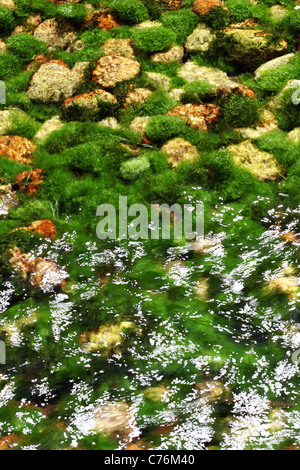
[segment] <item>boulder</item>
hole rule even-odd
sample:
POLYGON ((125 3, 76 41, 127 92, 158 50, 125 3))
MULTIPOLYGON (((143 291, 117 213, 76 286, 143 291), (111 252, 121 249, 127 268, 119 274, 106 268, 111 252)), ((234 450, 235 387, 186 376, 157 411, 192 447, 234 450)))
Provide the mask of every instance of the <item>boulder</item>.
POLYGON ((193 104, 189 103, 184 105, 180 105, 176 107, 167 113, 168 115, 177 116, 183 118, 186 123, 191 127, 198 130, 207 131, 209 126, 217 122, 220 116, 221 111, 218 105, 212 104, 193 104))
POLYGON ((140 73, 140 64, 136 61, 125 57, 117 56, 106 56, 100 58, 97 63, 96 69, 93 72, 93 80, 97 83, 106 88, 110 88, 121 82, 133 79, 140 73))
POLYGON ((12 160, 18 161, 19 163, 28 164, 32 163, 32 154, 35 152, 36 148, 32 141, 24 137, 7 135, 3 135, 5 136, 0 137, 0 157, 6 157, 12 160))

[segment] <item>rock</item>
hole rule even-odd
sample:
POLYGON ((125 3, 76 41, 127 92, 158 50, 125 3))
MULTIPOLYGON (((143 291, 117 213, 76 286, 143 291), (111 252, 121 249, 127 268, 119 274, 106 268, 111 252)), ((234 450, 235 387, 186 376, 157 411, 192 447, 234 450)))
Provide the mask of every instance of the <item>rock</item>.
POLYGON ((165 91, 169 91, 171 86, 171 79, 167 76, 163 74, 151 72, 145 72, 149 79, 153 81, 157 87, 158 87, 165 91))
POLYGON ((29 226, 25 227, 21 227, 15 230, 22 230, 32 232, 43 236, 44 238, 51 239, 51 240, 56 238, 57 234, 56 228, 54 224, 51 220, 46 219, 44 220, 40 220, 32 222, 29 226))
POLYGON ((214 403, 217 401, 228 397, 230 393, 230 389, 224 385, 221 381, 217 380, 213 381, 207 381, 195 384, 195 389, 200 396, 203 401, 207 403, 214 403))
POLYGON ((185 48, 187 53, 195 53, 208 51, 209 48, 212 42, 216 39, 216 35, 206 25, 201 23, 197 27, 192 34, 188 36, 186 41, 185 48))
POLYGON ((155 402, 161 402, 167 394, 168 393, 168 389, 163 385, 158 385, 160 386, 153 387, 149 387, 144 390, 144 395, 146 398, 155 402))
POLYGON ((262 65, 254 72, 255 78, 257 80, 261 77, 262 73, 275 69, 280 66, 288 64, 291 58, 295 56, 294 52, 283 56, 278 57, 267 62, 262 65))
POLYGON ((18 185, 20 190, 26 192, 30 195, 36 195, 40 189, 42 183, 44 178, 42 169, 34 169, 36 170, 26 171, 18 174, 14 182, 17 186, 18 185))
POLYGON ((201 16, 207 13, 213 8, 220 7, 225 9, 228 10, 224 5, 222 1, 220 0, 195 0, 192 5, 191 10, 198 14, 200 16, 201 16))
POLYGON ((108 117, 98 122, 98 124, 103 126, 108 127, 112 129, 118 129, 120 127, 118 122, 116 118, 112 117, 108 117))
POLYGON ((70 44, 66 50, 66 52, 70 53, 74 53, 79 51, 83 49, 84 48, 84 44, 82 40, 76 40, 70 44))
POLYGON ((139 30, 151 28, 156 27, 161 27, 164 25, 161 22, 157 21, 152 21, 149 20, 145 21, 135 25, 134 28, 139 30))
POLYGON ((295 96, 297 101, 299 100, 300 92, 299 94, 300 86, 300 80, 294 79, 293 79, 289 81, 288 82, 282 90, 269 102, 268 107, 273 111, 280 108, 284 103, 284 96, 286 92, 286 91, 290 90, 295 89, 295 96))
POLYGON ((20 163, 27 164, 32 162, 32 154, 36 151, 36 146, 28 139, 24 137, 16 136, 5 135, 0 138, 0 157, 6 157, 12 160, 18 161, 20 163))
POLYGON ((116 107, 117 103, 115 96, 108 92, 101 89, 95 89, 94 91, 88 92, 68 99, 64 101, 63 106, 63 111, 64 115, 68 118, 75 119, 80 121, 84 121, 87 119, 92 119, 110 114, 114 107, 116 107))
POLYGON ((77 89, 80 83, 80 80, 77 71, 72 71, 67 65, 60 61, 51 61, 41 65, 37 71, 33 76, 27 92, 28 96, 31 100, 45 103, 52 102, 56 103, 64 100, 72 96, 77 89))
POLYGON ((272 17, 275 19, 281 19, 286 16, 289 12, 288 9, 281 5, 273 5, 270 9, 272 17))
POLYGON ((197 298, 203 302, 207 302, 209 299, 209 279, 205 278, 202 278, 197 281, 194 287, 194 291, 197 298))
POLYGON ((120 26, 115 18, 112 13, 108 10, 104 10, 97 13, 97 17, 96 19, 98 28, 101 29, 106 30, 110 30, 119 26, 120 26))
POLYGON ((0 54, 5 54, 7 51, 7 46, 5 42, 1 40, 0 41, 0 54))
POLYGON ((260 181, 274 181, 278 179, 283 172, 283 170, 280 166, 275 158, 272 154, 258 150, 249 140, 247 140, 237 144, 229 146, 228 149, 232 154, 236 164, 247 169, 260 181))
POLYGON ((219 106, 212 104, 193 104, 189 103, 184 105, 180 105, 176 107, 166 114, 176 116, 183 118, 186 123, 191 127, 198 130, 207 131, 209 126, 217 122, 220 116, 221 112, 219 106))
POLYGON ((93 80, 97 83, 104 87, 110 88, 121 82, 133 79, 140 73, 140 64, 136 61, 125 57, 115 56, 105 56, 98 60, 96 69, 93 72, 93 80))
POLYGON ((150 117, 148 116, 140 116, 142 117, 138 117, 134 118, 130 125, 130 128, 137 132, 143 134, 141 135, 145 135, 147 126, 150 119, 150 117))
POLYGON ((184 53, 184 48, 180 46, 175 46, 165 52, 155 53, 155 54, 151 56, 151 61, 156 62, 167 63, 175 61, 180 61, 183 59, 184 53))
POLYGON ((284 269, 280 273, 267 282, 264 287, 265 292, 269 294, 274 294, 283 293, 287 294, 292 301, 296 301, 298 297, 299 289, 299 283, 296 271, 293 267, 288 267, 284 269))
POLYGON ((286 50, 289 44, 283 39, 278 40, 276 43, 271 41, 272 35, 261 30, 249 29, 227 28, 223 33, 228 42, 226 49, 227 53, 239 63, 245 65, 249 64, 254 60, 268 60, 286 50))
POLYGON ((34 287, 39 288, 45 292, 52 291, 53 287, 61 285, 69 275, 53 261, 49 259, 45 259, 29 255, 16 248, 9 251, 10 258, 9 261, 11 265, 23 279, 27 280, 34 287))
POLYGON ((116 402, 107 404, 97 409, 95 414, 94 423, 94 430, 104 435, 104 436, 114 438, 122 441, 129 442, 135 437, 139 435, 135 422, 135 416, 132 408, 126 402, 116 402))
POLYGON ((254 140, 269 132, 273 131, 278 129, 276 118, 274 114, 270 110, 264 109, 260 116, 260 124, 254 128, 237 128, 236 131, 243 137, 250 140, 254 140))
POLYGON ((197 148, 189 142, 182 138, 175 138, 168 141, 161 149, 161 151, 169 154, 168 161, 172 166, 173 168, 177 168, 183 161, 192 161, 200 156, 197 148))
POLYGON ((131 86, 126 95, 126 97, 124 103, 124 107, 126 107, 132 105, 143 104, 149 97, 152 93, 152 91, 146 88, 137 88, 135 89, 131 86))
POLYGON ((0 7, 6 7, 14 10, 15 8, 16 10, 16 6, 14 1, 12 0, 0 0, 0 7))
POLYGON ((86 352, 103 351, 101 352, 109 353, 113 352, 116 353, 121 351, 119 347, 124 340, 125 336, 124 330, 131 330, 135 328, 135 324, 131 322, 124 321, 118 324, 108 324, 100 326, 98 329, 92 331, 81 333, 79 340, 86 352))
POLYGON ((60 116, 55 116, 49 120, 45 121, 40 129, 34 138, 34 143, 38 145, 40 145, 44 143, 47 139, 51 133, 62 128, 63 127, 65 123, 60 119, 60 116))
POLYGON ((72 70, 74 80, 76 80, 80 83, 82 81, 87 78, 89 78, 90 63, 86 61, 82 61, 84 62, 77 62, 74 66, 72 70))
POLYGON ((286 137, 297 145, 299 145, 300 143, 300 127, 298 127, 296 128, 287 134, 289 135, 286 137))
POLYGON ((12 190, 12 189, 11 185, 5 185, 7 186, 0 185, 0 219, 7 215, 10 209, 17 206, 18 204, 18 199, 16 195, 12 190))
POLYGON ((33 34, 36 27, 41 23, 42 23, 42 19, 41 15, 36 15, 28 18, 27 19, 24 24, 18 25, 11 34, 12 35, 23 33, 33 34))
POLYGON ((208 253, 215 248, 218 247, 222 246, 221 244, 221 240, 217 238, 197 238, 195 242, 193 242, 193 250, 194 252, 202 255, 208 253))
POLYGON ((182 97, 185 93, 184 89, 182 88, 174 88, 169 92, 169 96, 173 99, 174 99, 179 102, 180 102, 182 97))
POLYGON ((65 20, 61 19, 51 18, 43 22, 36 28, 34 32, 34 36, 38 39, 45 42, 47 46, 50 51, 59 50, 64 50, 68 48, 71 44, 75 42, 77 38, 72 25, 65 20))
POLYGON ((133 43, 131 39, 119 39, 111 38, 113 39, 108 39, 103 45, 101 48, 102 52, 107 56, 119 56, 127 58, 132 59, 135 57, 133 46, 133 43))

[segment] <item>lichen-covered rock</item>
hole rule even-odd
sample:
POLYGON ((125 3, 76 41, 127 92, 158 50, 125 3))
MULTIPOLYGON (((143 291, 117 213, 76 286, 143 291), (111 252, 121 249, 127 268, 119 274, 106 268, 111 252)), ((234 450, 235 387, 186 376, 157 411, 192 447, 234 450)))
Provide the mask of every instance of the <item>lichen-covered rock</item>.
POLYGON ((297 146, 300 142, 300 127, 298 127, 292 130, 292 131, 288 133, 288 139, 295 143, 297 146))
POLYGON ((98 124, 103 126, 108 127, 112 129, 118 129, 120 126, 117 119, 113 117, 108 117, 98 122, 98 124))
POLYGON ((41 187, 41 185, 44 179, 44 173, 42 169, 33 169, 35 170, 26 171, 18 174, 14 182, 19 188, 22 191, 26 192, 30 195, 36 195, 39 191, 41 187))
POLYGON ((146 88, 135 88, 135 90, 132 86, 128 91, 124 102, 124 107, 130 106, 132 105, 143 104, 149 97, 152 93, 152 91, 146 88))
POLYGON ((275 19, 281 19, 285 17, 288 13, 288 9, 281 5, 273 5, 270 9, 272 17, 275 19))
POLYGON ((106 56, 119 56, 128 58, 133 59, 135 56, 132 40, 130 39, 123 39, 111 38, 106 41, 101 48, 101 49, 106 56))
POLYGON ((134 118, 130 125, 130 128, 137 132, 141 133, 143 135, 147 134, 146 133, 146 129, 149 122, 150 118, 149 116, 142 116, 134 118))
POLYGON ((284 171, 280 166, 276 159, 272 154, 258 150, 258 149, 251 141, 247 140, 238 144, 229 146, 228 149, 232 154, 236 164, 249 170, 259 181, 276 181, 284 171))
POLYGON ((32 163, 32 155, 35 151, 36 147, 34 143, 25 137, 5 135, 5 136, 0 137, 0 157, 6 157, 10 159, 10 160, 14 160, 24 164, 32 163))
POLYGON ((52 102, 56 103, 64 100, 72 96, 77 89, 80 83, 78 75, 70 69, 67 65, 60 61, 51 61, 41 65, 41 66, 33 76, 27 92, 28 96, 31 100, 46 103, 52 102))
POLYGON ((36 28, 34 32, 34 36, 38 39, 45 42, 49 50, 62 50, 67 49, 70 45, 76 41, 76 34, 72 25, 65 20, 61 19, 51 18, 43 22, 36 28))
POLYGON ((64 115, 68 118, 73 118, 80 121, 84 121, 87 119, 93 119, 101 116, 109 115, 114 107, 116 107, 117 103, 115 96, 108 92, 101 89, 96 89, 96 90, 89 92, 67 99, 63 104, 63 111, 64 115))
POLYGON ((198 130, 207 131, 210 126, 218 121, 221 112, 219 106, 212 104, 193 104, 189 103, 184 105, 180 105, 176 107, 167 113, 168 115, 177 116, 183 118, 186 123, 191 127, 198 130))
POLYGON ((30 282, 33 287, 39 288, 45 292, 49 292, 53 287, 61 285, 66 278, 67 280, 68 275, 66 271, 58 266, 55 262, 49 259, 45 259, 38 257, 36 258, 23 252, 16 248, 9 252, 10 257, 9 261, 13 269, 17 271, 22 278, 30 282))
POLYGON ((115 403, 110 403, 98 408, 95 413, 94 424, 94 430, 102 434, 107 437, 111 437, 122 441, 129 442, 140 434, 135 423, 135 417, 133 409, 125 402, 117 402, 115 403))
POLYGON ((272 41, 272 35, 261 30, 232 28, 227 28, 223 33, 228 42, 226 49, 227 53, 239 63, 242 64, 248 64, 255 60, 267 60, 277 56, 288 48, 288 43, 284 38, 277 41, 272 41))
POLYGON ((264 72, 269 71, 275 69, 280 66, 288 64, 291 58, 295 56, 295 54, 294 53, 290 53, 276 58, 269 61, 260 66, 254 73, 256 81, 257 80, 258 80, 264 72))
POLYGON ((178 61, 178 62, 182 60, 184 55, 184 48, 180 46, 174 46, 167 51, 165 52, 160 52, 152 55, 151 60, 154 62, 168 63, 169 62, 178 61))
POLYGON ((209 48, 212 42, 216 39, 216 35, 206 25, 201 23, 196 28, 191 35, 188 36, 185 44, 185 48, 187 53, 195 53, 208 51, 209 48))
POLYGON ((130 80, 137 76, 140 72, 140 64, 135 60, 124 57, 118 56, 105 56, 98 60, 96 68, 93 72, 93 80, 97 83, 104 87, 110 88, 115 86, 118 83, 125 81, 130 80))
POLYGON ((224 8, 226 8, 221 0, 195 0, 192 5, 191 9, 200 16, 201 16, 207 13, 213 8, 219 7, 224 8))
POLYGON ((102 351, 105 353, 117 352, 120 351, 120 347, 119 347, 124 340, 126 330, 132 330, 135 328, 135 324, 127 321, 123 321, 118 324, 108 324, 100 326, 97 330, 82 333, 79 339, 85 351, 91 352, 96 351, 102 351))
POLYGON ((168 162, 173 166, 171 167, 176 168, 184 161, 192 161, 199 157, 199 153, 197 148, 189 142, 182 138, 174 138, 167 142, 160 150, 168 155, 168 162))
POLYGON ((116 19, 110 11, 106 9, 106 11, 104 8, 104 10, 97 13, 96 19, 97 25, 99 29, 108 30, 110 30, 119 26, 120 26, 117 21, 116 19))
POLYGON ((150 80, 152 80, 158 88, 160 88, 165 91, 169 91, 171 86, 171 81, 170 77, 160 73, 150 72, 146 72, 146 74, 150 80))
POLYGON ((60 116, 55 116, 49 120, 44 122, 42 126, 34 138, 34 143, 38 145, 40 145, 45 142, 51 133, 59 129, 64 126, 65 123, 61 120, 60 116))

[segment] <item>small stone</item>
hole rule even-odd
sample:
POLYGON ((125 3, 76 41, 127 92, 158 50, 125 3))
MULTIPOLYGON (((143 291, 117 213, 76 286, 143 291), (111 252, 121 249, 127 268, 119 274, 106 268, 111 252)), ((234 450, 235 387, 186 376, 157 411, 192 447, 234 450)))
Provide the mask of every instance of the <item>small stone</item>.
POLYGON ((80 84, 79 76, 71 70, 67 65, 59 61, 51 61, 41 65, 41 66, 33 76, 27 92, 28 96, 31 100, 45 103, 52 102, 56 103, 64 100, 72 96, 80 84))
POLYGON ((34 138, 34 142, 38 145, 40 145, 45 142, 51 133, 62 128, 65 123, 60 119, 60 116, 55 116, 49 120, 44 122, 42 126, 34 138))
POLYGON ((0 186, 0 217, 1 219, 5 217, 8 214, 9 210, 18 205, 18 198, 14 192, 13 193, 11 185, 7 185, 5 186, 0 186))
POLYGON ((146 74, 150 80, 152 80, 155 84, 158 87, 165 91, 169 91, 171 86, 171 80, 168 76, 158 73, 150 72, 146 72, 146 74))
POLYGON ((172 166, 173 168, 177 168, 183 161, 192 161, 199 157, 199 153, 197 148, 189 142, 182 138, 174 138, 167 142, 161 149, 161 151, 169 154, 168 161, 172 166))
POLYGON ((169 92, 169 96, 173 99, 174 99, 179 102, 181 101, 181 99, 185 92, 183 88, 174 88, 169 92))
POLYGON ((40 189, 42 183, 44 179, 43 173, 43 169, 36 169, 34 170, 26 171, 18 174, 14 182, 17 186, 18 185, 20 190, 26 192, 30 195, 36 195, 40 189))
POLYGON ((115 56, 105 56, 98 60, 96 69, 93 72, 93 80, 97 83, 104 87, 114 87, 118 83, 125 81, 130 80, 137 76, 140 72, 140 64, 136 61, 125 57, 115 56))
POLYGON ((270 294, 283 293, 288 294, 290 300, 296 301, 298 297, 299 290, 299 286, 297 274, 295 269, 291 267, 288 267, 284 269, 283 268, 282 272, 277 275, 272 279, 266 283, 264 289, 266 293, 270 294))
POLYGON ((143 104, 149 97, 152 93, 152 91, 146 88, 139 88, 133 89, 135 88, 130 88, 126 95, 124 106, 125 107, 132 105, 143 104))
POLYGON ((289 12, 289 10, 283 6, 281 5, 273 5, 270 9, 272 16, 275 19, 281 19, 286 16, 289 12))
POLYGON ((16 136, 5 135, 5 136, 0 137, 0 157, 6 157, 10 159, 10 160, 14 160, 24 164, 32 163, 32 154, 36 151, 36 146, 28 139, 24 137, 16 136))
POLYGON ((1 40, 0 41, 0 54, 5 54, 7 51, 7 46, 5 42, 1 40))
POLYGON ((117 105, 117 101, 114 95, 108 92, 101 89, 96 89, 96 90, 79 95, 68 99, 64 101, 63 106, 63 112, 66 116, 70 117, 75 118, 80 121, 88 119, 92 119, 102 114, 106 115, 110 113, 112 109, 112 107, 117 105))
POLYGON ((298 102, 300 94, 299 92, 300 88, 300 80, 294 79, 293 79, 289 81, 288 82, 285 86, 268 104, 268 108, 269 108, 273 111, 280 108, 283 105, 284 101, 284 96, 286 91, 289 90, 295 89, 295 97, 298 102))
POLYGON ((43 22, 36 28, 34 32, 34 36, 38 39, 46 43, 47 46, 50 51, 59 50, 64 50, 68 48, 71 44, 75 42, 77 38, 72 25, 65 20, 61 19, 51 18, 43 22))
POLYGON ((165 52, 155 53, 157 54, 152 55, 151 60, 151 61, 156 62, 167 63, 175 61, 179 61, 178 62, 182 60, 184 55, 184 48, 180 46, 175 46, 165 52))
POLYGON ((283 56, 278 57, 267 62, 262 65, 254 72, 255 78, 257 80, 261 77, 262 73, 275 69, 280 66, 288 64, 291 58, 295 56, 294 52, 283 56))
POLYGON ((278 179, 283 172, 283 170, 279 165, 276 159, 272 154, 258 150, 258 149, 251 141, 247 140, 238 144, 229 146, 228 149, 232 154, 236 164, 247 169, 260 181, 274 181, 278 179))
POLYGON ((14 10, 15 8, 16 10, 16 6, 14 1, 12 0, 0 0, 0 7, 6 7, 14 10))
POLYGON ((198 280, 195 285, 194 287, 194 291, 197 298, 203 302, 207 302, 209 299, 209 279, 205 278, 201 278, 203 279, 198 280))
POLYGON ((52 239, 56 238, 57 234, 56 228, 54 224, 51 220, 45 219, 46 220, 41 220, 32 222, 29 226, 25 227, 21 227, 15 230, 23 230, 35 233, 44 237, 48 239, 52 239))
POLYGON ((160 386, 153 387, 149 387, 144 390, 144 395, 146 398, 155 402, 159 402, 162 401, 167 394, 168 390, 164 385, 158 385, 160 386))
POLYGON ((110 30, 112 29, 120 26, 117 21, 109 10, 102 10, 98 15, 96 19, 98 28, 101 29, 106 30, 110 30))
POLYGON ((211 44, 216 38, 216 35, 204 24, 199 24, 192 34, 188 36, 186 41, 185 48, 187 53, 191 53, 204 52, 208 51, 211 44))
POLYGON ((108 117, 98 122, 98 124, 103 126, 108 127, 112 129, 118 129, 120 126, 116 118, 112 117, 108 117))
POLYGON ((189 103, 184 105, 180 105, 176 107, 166 114, 176 116, 183 118, 186 123, 191 127, 198 130, 207 131, 209 126, 217 122, 220 116, 221 112, 219 106, 212 104, 193 104, 189 103))
POLYGON ((116 402, 107 404, 97 409, 95 414, 94 423, 94 430, 100 433, 104 436, 117 439, 129 443, 133 438, 138 437, 139 433, 135 423, 135 416, 132 408, 125 402, 116 402))
POLYGON ((139 133, 143 135, 145 135, 147 126, 150 119, 150 117, 148 116, 142 116, 134 118, 130 125, 130 128, 139 133))
POLYGON ((124 322, 124 321, 118 324, 108 324, 100 326, 98 329, 91 331, 82 333, 79 339, 85 350, 89 352, 98 351, 104 351, 105 353, 116 352, 120 350, 119 346, 124 341, 125 335, 124 331, 128 329, 131 330, 135 328, 135 324, 131 322, 124 322))
POLYGON ((300 142, 300 127, 295 128, 295 129, 288 133, 288 139, 295 143, 297 146, 300 142))
POLYGON ((132 59, 135 57, 134 50, 132 44, 133 44, 131 39, 121 39, 111 38, 113 39, 109 39, 102 45, 101 49, 106 56, 119 56, 128 58, 132 59))
POLYGON ((141 23, 135 25, 134 28, 139 30, 151 28, 156 27, 161 27, 164 25, 161 22, 157 21, 152 21, 148 20, 141 23))
POLYGON ((195 384, 195 387, 197 392, 200 396, 203 401, 209 403, 214 403, 219 400, 223 398, 223 399, 228 397, 230 392, 229 388, 224 385, 221 381, 216 380, 214 381, 207 381, 195 384))
POLYGON ((192 5, 191 10, 198 14, 200 16, 201 16, 207 13, 213 8, 220 7, 225 9, 228 10, 224 5, 222 1, 220 0, 195 0, 192 5))

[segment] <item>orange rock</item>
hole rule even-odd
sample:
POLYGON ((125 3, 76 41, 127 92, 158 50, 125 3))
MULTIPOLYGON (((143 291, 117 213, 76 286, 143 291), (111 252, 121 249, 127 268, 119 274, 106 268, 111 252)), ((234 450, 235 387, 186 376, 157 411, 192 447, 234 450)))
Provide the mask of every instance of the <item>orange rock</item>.
POLYGON ((7 157, 11 160, 14 160, 24 164, 28 164, 32 163, 32 155, 35 151, 37 147, 28 139, 24 137, 16 136, 5 135, 0 138, 0 157, 7 157))
POLYGON ((164 5, 165 9, 170 11, 171 10, 177 10, 181 8, 183 1, 181 0, 165 0, 165 4, 164 5))
POLYGON ((195 0, 193 4, 192 5, 191 10, 201 16, 209 12, 212 8, 221 7, 227 10, 229 10, 222 4, 224 3, 220 0, 195 0))
POLYGON ((0 451, 5 450, 13 450, 12 448, 13 444, 17 443, 18 439, 18 437, 16 434, 12 434, 0 438, 0 451))
POLYGON ((41 220, 32 222, 28 227, 22 227, 17 230, 22 230, 34 232, 43 236, 46 238, 52 239, 56 238, 57 234, 56 228, 54 224, 51 220, 45 219, 46 220, 41 220))
POLYGON ((104 10, 98 15, 96 19, 98 28, 106 30, 109 30, 116 27, 120 26, 117 22, 113 15, 108 11, 110 10, 104 10))
POLYGON ((178 106, 173 109, 167 113, 169 115, 178 116, 184 119, 188 125, 197 130, 207 131, 209 126, 214 123, 217 122, 221 113, 220 109, 217 105, 213 104, 193 104, 189 103, 187 104, 178 106))
POLYGON ((19 186, 20 190, 28 192, 31 195, 36 195, 39 190, 44 178, 42 169, 34 169, 36 170, 26 171, 18 174, 16 178, 14 183, 19 186))
POLYGON ((294 233, 290 232, 287 232, 289 233, 282 234, 281 237, 283 240, 292 243, 298 243, 299 245, 300 241, 299 239, 294 233))

